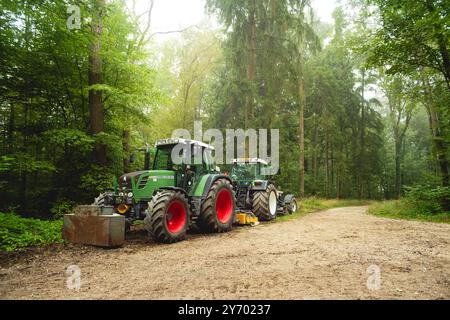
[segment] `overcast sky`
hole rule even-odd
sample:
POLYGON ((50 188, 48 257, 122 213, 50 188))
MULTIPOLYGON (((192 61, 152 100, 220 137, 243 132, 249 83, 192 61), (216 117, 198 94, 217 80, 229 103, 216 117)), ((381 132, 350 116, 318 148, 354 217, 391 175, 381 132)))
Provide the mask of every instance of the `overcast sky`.
MULTIPOLYGON (((178 30, 190 26, 199 24, 208 19, 204 9, 206 0, 155 0, 152 19, 152 28, 153 32, 178 30)), ((316 13, 322 21, 331 21, 331 14, 335 7, 338 0, 312 0, 313 7, 316 11, 316 13)), ((148 8, 148 1, 144 0, 136 0, 138 11, 143 12, 148 8)), ((158 36, 158 40, 163 40, 171 36, 165 35, 158 36)))

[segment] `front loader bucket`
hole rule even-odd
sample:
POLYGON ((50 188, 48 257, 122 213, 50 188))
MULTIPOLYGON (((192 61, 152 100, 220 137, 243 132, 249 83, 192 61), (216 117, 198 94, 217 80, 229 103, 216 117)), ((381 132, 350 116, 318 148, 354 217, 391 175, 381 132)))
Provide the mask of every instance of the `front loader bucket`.
POLYGON ((64 220, 62 233, 64 241, 65 240, 72 243, 105 247, 118 247, 124 245, 125 235, 125 217, 117 214, 103 214, 101 208, 97 206, 92 205, 88 206, 80 206, 76 207, 73 213, 64 215, 64 220))

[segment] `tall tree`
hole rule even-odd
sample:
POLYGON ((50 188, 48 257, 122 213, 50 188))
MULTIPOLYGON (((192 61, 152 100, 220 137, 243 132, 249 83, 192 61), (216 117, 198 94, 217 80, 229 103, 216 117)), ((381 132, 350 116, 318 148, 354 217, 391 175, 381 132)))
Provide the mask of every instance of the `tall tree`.
MULTIPOLYGON (((411 95, 408 95, 407 87, 408 79, 404 77, 396 76, 389 76, 385 75, 381 77, 380 86, 388 100, 387 104, 389 111, 389 115, 388 115, 393 134, 394 144, 395 168, 395 188, 396 198, 399 199, 401 194, 402 179, 401 165, 402 165, 405 135, 410 123, 415 104, 411 99, 411 95)), ((382 71, 380 75, 384 75, 382 71)))
POLYGON ((425 104, 430 116, 430 123, 436 155, 441 171, 442 183, 445 187, 449 185, 449 151, 450 135, 447 124, 444 119, 448 119, 448 105, 450 90, 450 66, 449 53, 450 39, 448 7, 448 1, 428 0, 412 1, 400 0, 365 0, 366 3, 375 5, 376 10, 374 15, 381 23, 363 49, 369 54, 368 61, 370 65, 377 66, 389 65, 388 73, 414 76, 418 74, 434 74, 433 81, 426 80, 422 81, 424 94, 429 99, 425 104), (440 89, 442 85, 446 87, 447 93, 440 89), (445 102, 437 106, 436 101, 445 102))
MULTIPOLYGON (((100 87, 102 83, 102 66, 101 47, 103 27, 103 16, 105 13, 105 0, 93 0, 93 16, 91 28, 92 30, 92 38, 91 43, 89 46, 89 68, 88 72, 89 76, 89 100, 90 122, 90 130, 93 135, 97 135, 104 132, 104 112, 102 96, 102 91, 100 87)), ((95 163, 102 165, 106 165, 106 145, 98 139, 94 149, 93 157, 95 163)))

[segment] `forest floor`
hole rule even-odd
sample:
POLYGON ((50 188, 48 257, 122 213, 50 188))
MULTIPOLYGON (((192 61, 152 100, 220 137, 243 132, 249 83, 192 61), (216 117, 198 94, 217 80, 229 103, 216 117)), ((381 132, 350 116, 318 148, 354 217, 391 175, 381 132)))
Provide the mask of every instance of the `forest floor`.
POLYGON ((207 235, 198 234, 190 235, 186 241, 170 245, 155 244, 146 238, 141 230, 133 231, 124 247, 110 250, 74 245, 59 245, 33 250, 23 254, 8 254, 0 258, 0 299, 293 299, 450 299, 450 225, 382 218, 366 214, 367 207, 348 207, 321 211, 283 222, 262 224, 256 227, 242 227, 228 233, 207 235), (81 289, 71 290, 66 287, 66 267, 77 264, 81 271, 81 289), (380 270, 381 287, 370 290, 366 284, 376 268, 380 270))

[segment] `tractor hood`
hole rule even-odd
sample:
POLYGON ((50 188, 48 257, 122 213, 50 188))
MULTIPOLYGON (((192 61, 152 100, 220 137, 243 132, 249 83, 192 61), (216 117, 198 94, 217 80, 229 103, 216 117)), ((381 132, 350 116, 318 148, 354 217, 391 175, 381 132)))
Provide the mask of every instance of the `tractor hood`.
POLYGON ((176 172, 169 170, 146 170, 144 171, 140 171, 128 173, 121 176, 118 180, 119 190, 124 190, 124 189, 133 191, 135 198, 146 198, 152 195, 153 191, 160 188, 165 187, 170 187, 175 186, 176 172))

